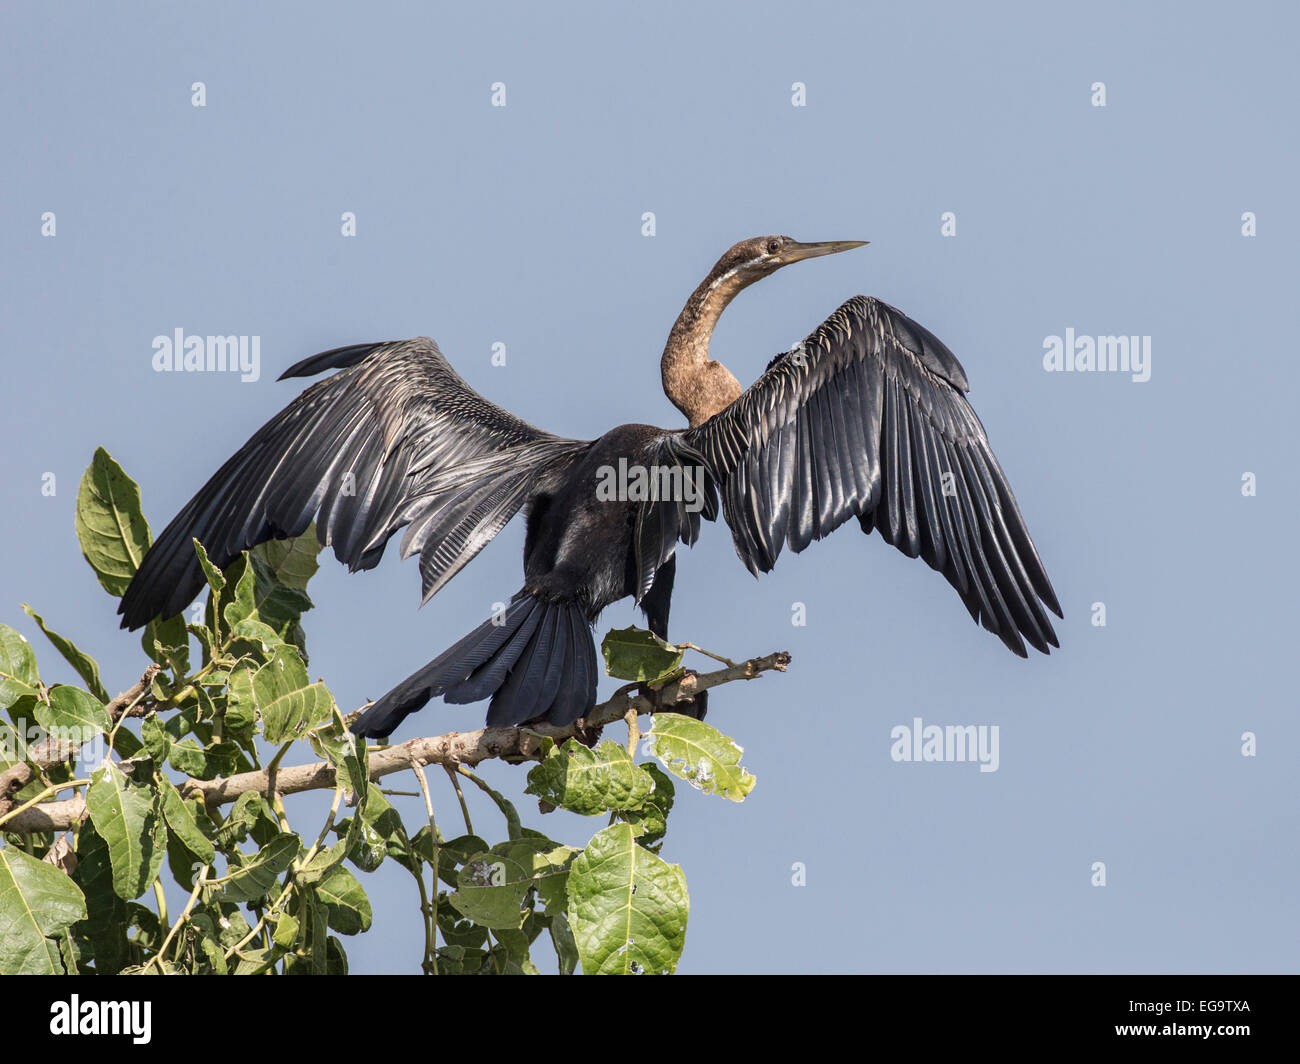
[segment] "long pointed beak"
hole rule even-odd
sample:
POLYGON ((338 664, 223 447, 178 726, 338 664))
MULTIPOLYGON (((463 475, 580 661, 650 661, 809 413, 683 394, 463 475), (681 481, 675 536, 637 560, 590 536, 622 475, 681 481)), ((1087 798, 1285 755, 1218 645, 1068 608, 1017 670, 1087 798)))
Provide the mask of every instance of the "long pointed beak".
POLYGON ((866 245, 869 241, 827 241, 828 242, 793 243, 781 248, 776 257, 780 260, 781 266, 803 260, 842 252, 866 245))

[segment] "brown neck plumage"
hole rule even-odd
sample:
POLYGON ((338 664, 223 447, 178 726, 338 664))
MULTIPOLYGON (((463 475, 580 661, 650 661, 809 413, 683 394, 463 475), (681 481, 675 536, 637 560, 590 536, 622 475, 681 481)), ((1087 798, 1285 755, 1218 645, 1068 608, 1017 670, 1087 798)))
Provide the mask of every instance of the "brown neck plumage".
POLYGON ((709 358, 709 342, 720 315, 736 294, 757 278, 737 270, 723 270, 717 266, 689 298, 671 330, 661 361, 662 387, 670 400, 687 418, 692 427, 701 424, 740 397, 742 391, 738 380, 720 363, 709 358))

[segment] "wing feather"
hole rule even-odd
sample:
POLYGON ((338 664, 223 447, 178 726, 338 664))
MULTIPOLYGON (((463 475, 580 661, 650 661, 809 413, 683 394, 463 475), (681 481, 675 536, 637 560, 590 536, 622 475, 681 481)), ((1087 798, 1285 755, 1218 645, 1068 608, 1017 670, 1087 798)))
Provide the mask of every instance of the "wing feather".
POLYGON ((242 551, 268 539, 300 535, 316 517, 318 540, 354 571, 377 565, 392 534, 411 524, 402 556, 423 548, 420 567, 426 600, 481 549, 538 489, 590 445, 544 433, 479 396, 455 372, 430 338, 420 338, 396 343, 345 347, 299 362, 285 376, 309 375, 329 368, 340 371, 310 387, 258 431, 197 493, 155 541, 119 604, 124 627, 138 628, 152 618, 177 614, 204 585, 191 540, 203 543, 215 565, 226 566, 242 551))
POLYGON ((755 574, 772 569, 784 543, 797 553, 853 517, 910 557, 921 557, 952 584, 973 617, 1019 655, 1025 655, 1025 642, 1043 652, 1058 644, 1047 611, 1061 615, 1059 604, 1004 474, 965 395, 969 383, 959 361, 932 333, 885 303, 859 295, 844 304, 798 347, 774 359, 760 379, 731 405, 704 424, 680 433, 684 443, 704 457, 740 558, 755 574))

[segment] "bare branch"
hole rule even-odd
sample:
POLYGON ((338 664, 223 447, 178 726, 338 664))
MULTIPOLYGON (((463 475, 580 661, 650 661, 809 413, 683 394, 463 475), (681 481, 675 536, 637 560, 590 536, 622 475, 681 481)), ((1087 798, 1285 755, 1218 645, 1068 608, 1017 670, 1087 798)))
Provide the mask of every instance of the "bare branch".
MULTIPOLYGON (((542 723, 524 727, 492 728, 413 739, 398 745, 373 749, 368 761, 372 781, 416 765, 473 766, 490 759, 517 761, 538 759, 543 736, 559 742, 625 718, 631 711, 641 715, 665 711, 705 690, 739 680, 751 680, 770 670, 784 672, 792 659, 788 652, 781 651, 706 674, 688 673, 657 690, 633 685, 620 689, 611 699, 594 707, 588 717, 562 729, 542 723)), ((23 812, 5 825, 5 831, 22 834, 69 830, 85 817, 85 801, 79 796, 62 801, 45 803, 23 812)), ((270 787, 269 772, 262 770, 209 781, 189 780, 178 788, 186 799, 200 798, 213 807, 230 803, 251 790, 266 795, 270 787)), ((335 787, 335 768, 327 762, 276 768, 274 793, 285 795, 335 787)))

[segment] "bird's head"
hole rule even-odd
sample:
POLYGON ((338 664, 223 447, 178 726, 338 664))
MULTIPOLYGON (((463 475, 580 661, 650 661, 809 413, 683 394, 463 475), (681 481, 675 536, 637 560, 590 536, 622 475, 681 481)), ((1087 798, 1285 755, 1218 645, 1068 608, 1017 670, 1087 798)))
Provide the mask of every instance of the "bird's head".
POLYGON ((866 245, 867 241, 832 241, 804 243, 784 235, 769 235, 752 238, 736 243, 719 259, 710 275, 710 281, 715 287, 725 282, 740 288, 769 275, 784 266, 808 259, 837 253, 866 245))

